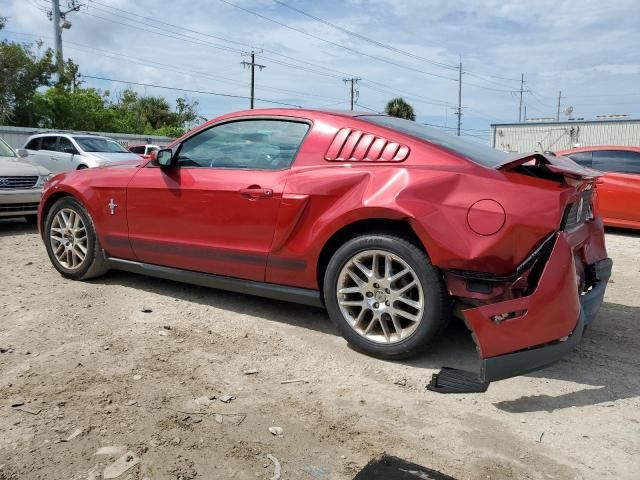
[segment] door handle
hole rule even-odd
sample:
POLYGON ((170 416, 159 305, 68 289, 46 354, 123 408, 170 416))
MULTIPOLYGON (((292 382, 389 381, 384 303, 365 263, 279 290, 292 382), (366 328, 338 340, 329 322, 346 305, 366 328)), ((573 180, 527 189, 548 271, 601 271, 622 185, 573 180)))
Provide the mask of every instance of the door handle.
POLYGON ((271 198, 273 195, 273 190, 268 188, 262 188, 256 184, 251 186, 240 190, 240 194, 247 197, 251 200, 255 200, 259 198, 271 198))

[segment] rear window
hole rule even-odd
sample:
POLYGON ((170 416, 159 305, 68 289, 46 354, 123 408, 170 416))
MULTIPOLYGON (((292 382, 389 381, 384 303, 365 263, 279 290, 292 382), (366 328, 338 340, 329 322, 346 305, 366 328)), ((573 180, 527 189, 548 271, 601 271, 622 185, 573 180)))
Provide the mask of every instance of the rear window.
POLYGON ((447 149, 455 153, 465 157, 474 162, 487 167, 493 168, 504 162, 511 157, 511 155, 496 149, 469 141, 457 136, 442 131, 436 128, 423 125, 412 121, 389 116, 377 115, 363 115, 358 118, 380 126, 392 129, 397 131, 429 142, 436 145, 447 149))
POLYGON ((605 172, 640 174, 640 152, 617 150, 599 150, 593 152, 593 168, 605 172))
POLYGON ((592 152, 578 152, 573 154, 567 155, 570 159, 583 166, 591 168, 592 166, 592 152))

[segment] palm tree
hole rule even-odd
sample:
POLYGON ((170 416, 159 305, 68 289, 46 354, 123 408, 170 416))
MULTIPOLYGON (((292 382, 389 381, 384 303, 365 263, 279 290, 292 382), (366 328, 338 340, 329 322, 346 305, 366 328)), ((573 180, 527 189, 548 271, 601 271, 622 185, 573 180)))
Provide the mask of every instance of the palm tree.
POLYGON ((410 120, 415 121, 415 115, 413 107, 402 98, 400 96, 389 101, 386 106, 385 111, 388 115, 396 117, 410 120))

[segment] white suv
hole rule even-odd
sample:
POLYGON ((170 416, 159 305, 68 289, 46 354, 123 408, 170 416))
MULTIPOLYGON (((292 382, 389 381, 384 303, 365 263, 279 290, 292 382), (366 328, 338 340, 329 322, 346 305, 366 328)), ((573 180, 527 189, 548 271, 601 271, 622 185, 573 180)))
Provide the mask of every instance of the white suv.
POLYGON ((26 150, 30 161, 44 167, 53 173, 106 165, 110 163, 125 161, 140 161, 140 157, 128 150, 111 138, 89 134, 77 134, 45 133, 31 136, 22 150, 26 150))

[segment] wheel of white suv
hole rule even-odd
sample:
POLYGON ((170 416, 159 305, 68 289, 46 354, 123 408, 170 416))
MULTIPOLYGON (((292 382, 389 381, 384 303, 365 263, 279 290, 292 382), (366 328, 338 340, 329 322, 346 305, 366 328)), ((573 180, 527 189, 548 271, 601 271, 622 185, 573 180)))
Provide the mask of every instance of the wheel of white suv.
POLYGON ((380 358, 406 358, 420 353, 444 331, 450 317, 450 299, 439 270, 431 264, 426 254, 417 246, 403 238, 381 233, 364 235, 349 240, 336 251, 329 262, 325 273, 323 290, 325 303, 330 316, 348 342, 361 351, 380 358))
POLYGON ((64 277, 77 280, 82 279, 87 279, 101 275, 108 270, 108 266, 96 235, 92 220, 81 204, 75 199, 71 197, 63 197, 54 204, 49 211, 45 223, 43 236, 49 258, 54 266, 64 277))

